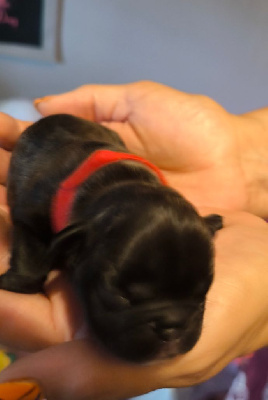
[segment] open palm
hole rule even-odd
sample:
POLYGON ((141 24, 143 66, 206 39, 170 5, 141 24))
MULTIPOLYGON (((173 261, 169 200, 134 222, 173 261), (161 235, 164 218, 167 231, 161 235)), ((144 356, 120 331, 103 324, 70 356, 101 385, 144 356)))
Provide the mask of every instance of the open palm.
POLYGON ((221 207, 231 209, 245 209, 247 205, 247 195, 237 145, 236 128, 239 118, 226 112, 222 107, 212 100, 204 96, 186 94, 154 82, 140 82, 124 85, 85 85, 71 92, 48 98, 38 106, 43 115, 48 115, 52 113, 67 112, 96 121, 118 132, 130 150, 148 159, 162 169, 170 185, 182 193, 198 207, 205 206, 221 207))
MULTIPOLYGON (((215 279, 208 296, 201 338, 193 350, 185 355, 158 365, 132 366, 108 357, 89 341, 72 341, 54 346, 20 360, 1 374, 1 380, 20 379, 23 375, 40 381, 50 399, 87 398, 112 399, 125 398, 161 387, 188 385, 199 383, 217 372, 236 356, 247 353, 267 344, 267 246, 268 228, 266 223, 257 217, 246 214, 227 214, 224 220, 224 229, 218 232, 216 239, 215 279)), ((116 130, 122 137, 130 150, 149 159, 162 169, 171 185, 183 193, 198 206, 211 205, 232 209, 246 209, 248 198, 237 145, 237 125, 239 117, 232 116, 211 100, 202 96, 188 95, 151 82, 117 86, 85 86, 69 93, 53 97, 38 105, 43 115, 60 112, 67 112, 97 121, 116 130)), ((0 291, 0 319, 2 323, 0 337, 0 342, 29 350, 36 350, 51 344, 71 339, 78 325, 77 310, 67 283, 60 277, 52 278, 46 288, 46 295, 24 295, 0 291)), ((26 124, 1 115, 0 138, 2 145, 0 160, 0 179, 4 185, 10 156, 9 151, 26 124)), ((5 188, 3 184, 0 226, 0 253, 2 270, 8 266, 8 214, 5 205, 5 188)))

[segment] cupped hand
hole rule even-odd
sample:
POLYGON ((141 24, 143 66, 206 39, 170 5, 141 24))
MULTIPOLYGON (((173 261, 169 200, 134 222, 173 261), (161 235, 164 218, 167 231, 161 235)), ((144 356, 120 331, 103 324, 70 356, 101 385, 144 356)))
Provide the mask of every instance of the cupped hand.
POLYGON ((0 113, 0 205, 6 205, 6 186, 7 174, 12 150, 18 138, 24 129, 31 124, 31 122, 23 121, 14 118, 4 113, 0 113))
MULTIPOLYGON (((183 93, 179 91, 163 85, 151 82, 138 82, 124 85, 86 85, 67 93, 55 96, 49 96, 36 102, 37 109, 44 115, 66 112, 96 121, 118 132, 130 150, 148 159, 162 169, 170 185, 182 193, 199 208, 203 206, 221 207, 231 210, 249 210, 250 196, 248 185, 241 161, 241 150, 239 137, 242 119, 227 112, 218 104, 211 99, 204 96, 183 93)), ((262 213, 257 208, 256 213, 262 213)))
MULTIPOLYGON (((50 274, 45 286, 45 294, 40 293, 29 295, 10 292, 4 290, 0 290, 0 344, 14 350, 33 351, 39 350, 53 344, 72 339, 82 324, 82 314, 79 310, 79 304, 67 280, 56 271, 50 274)), ((0 273, 4 273, 9 268, 9 248, 10 224, 7 207, 0 206, 0 273)))
MULTIPOLYGON (((45 294, 39 294, 27 295, 0 290, 0 343, 15 350, 33 351, 41 349, 49 345, 72 339, 82 323, 82 318, 79 308, 78 302, 67 280, 57 272, 50 273, 45 289, 45 294)), ((0 273, 4 273, 9 267, 10 224, 8 208, 6 204, 6 185, 7 173, 11 152, 21 132, 31 123, 17 120, 5 114, 0 113, 0 223, 0 273)))
POLYGON ((28 378, 38 380, 49 400, 88 399, 111 400, 127 398, 159 388, 188 386, 196 384, 208 379, 218 372, 234 358, 253 351, 268 344, 268 299, 267 295, 268 275, 268 257, 267 253, 268 225, 258 217, 243 213, 234 213, 225 215, 225 228, 217 233, 216 242, 216 256, 215 279, 209 292, 205 312, 203 329, 200 339, 191 351, 172 360, 148 365, 131 365, 112 358, 98 348, 90 338, 82 341, 72 341, 54 346, 19 360, 1 374, 1 381, 28 378))
MULTIPOLYGON (((133 366, 114 359, 98 349, 90 339, 82 341, 71 341, 52 346, 21 359, 1 374, 1 381, 13 379, 30 378, 39 380, 50 400, 98 398, 102 400, 124 398, 162 387, 177 387, 195 384, 207 379, 220 370, 234 357, 247 353, 267 344, 268 340, 267 267, 267 247, 268 231, 267 224, 257 217, 241 213, 225 215, 225 228, 218 232, 216 239, 216 256, 215 279, 208 296, 202 335, 194 349, 187 354, 163 363, 144 366, 133 366)), ((60 277, 53 278, 47 283, 46 295, 26 295, 0 291, 0 320, 2 324, 0 332, 0 342, 13 347, 32 351, 73 338, 78 325, 76 317, 72 318, 78 308, 74 306, 67 282, 60 277)), ((157 147, 146 146, 131 130, 129 123, 119 123, 126 143, 140 154, 147 156, 154 162, 158 160, 161 167, 161 155, 157 156, 157 147)), ((9 225, 7 209, 2 207, 0 223, 1 231, 1 241, 2 269, 7 268, 8 262, 8 239, 9 225)), ((14 139, 2 133, 2 142, 5 147, 6 158, 2 160, 2 183, 6 178, 6 172, 10 155, 8 151, 21 131, 20 122, 9 119, 8 123, 17 127, 13 132, 14 139)), ((167 164, 162 167, 168 178, 172 176, 171 167, 167 164)), ((166 155, 169 150, 165 149, 166 155)))

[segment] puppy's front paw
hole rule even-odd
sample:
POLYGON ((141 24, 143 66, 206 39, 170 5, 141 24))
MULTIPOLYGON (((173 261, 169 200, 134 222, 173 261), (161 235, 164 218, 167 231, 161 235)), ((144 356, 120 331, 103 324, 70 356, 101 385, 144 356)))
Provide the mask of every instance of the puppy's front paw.
POLYGON ((44 281, 43 279, 38 281, 36 281, 28 277, 23 276, 12 272, 12 270, 9 270, 4 274, 0 276, 0 289, 6 290, 8 291, 20 293, 31 294, 35 293, 42 292, 42 289, 44 281))

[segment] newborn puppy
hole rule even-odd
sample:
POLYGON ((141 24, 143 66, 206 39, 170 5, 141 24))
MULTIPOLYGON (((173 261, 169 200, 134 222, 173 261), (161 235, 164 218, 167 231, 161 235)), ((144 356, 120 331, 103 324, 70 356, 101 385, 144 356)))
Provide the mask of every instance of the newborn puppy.
POLYGON ((42 119, 31 126, 22 134, 12 155, 8 184, 8 198, 13 225, 11 264, 10 270, 0 277, 0 288, 23 293, 33 293, 41 291, 49 270, 63 267, 68 273, 73 284, 81 299, 90 328, 97 339, 114 355, 132 362, 143 362, 171 357, 189 351, 198 340, 201 330, 206 295, 213 278, 213 249, 212 238, 216 230, 222 227, 221 217, 213 214, 202 219, 188 201, 166 185, 163 177, 157 168, 144 159, 130 154, 117 134, 97 124, 69 115, 54 115, 42 119))

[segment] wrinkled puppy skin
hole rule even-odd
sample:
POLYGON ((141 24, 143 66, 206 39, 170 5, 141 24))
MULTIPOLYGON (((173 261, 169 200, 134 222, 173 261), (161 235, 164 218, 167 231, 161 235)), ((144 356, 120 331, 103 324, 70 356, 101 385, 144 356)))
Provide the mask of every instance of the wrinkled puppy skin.
POLYGON ((51 223, 51 208, 52 200, 62 181, 67 177, 91 154, 100 148, 127 153, 128 151, 117 134, 97 124, 69 115, 60 114, 44 118, 32 125, 22 134, 12 155, 8 184, 8 198, 13 225, 11 263, 10 271, 0 277, 0 288, 23 293, 33 293, 41 291, 49 270, 61 267, 67 271, 73 284, 81 299, 90 328, 97 339, 111 353, 130 362, 144 362, 172 357, 189 351, 197 342, 201 331, 206 295, 213 278, 213 234, 222 227, 222 218, 216 214, 202 218, 188 201, 177 192, 161 183, 156 173, 140 162, 124 160, 111 163, 99 169, 87 178, 78 188, 68 219, 68 226, 55 235, 51 223))

